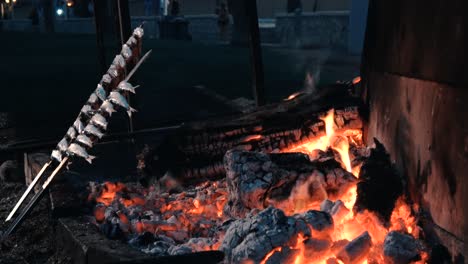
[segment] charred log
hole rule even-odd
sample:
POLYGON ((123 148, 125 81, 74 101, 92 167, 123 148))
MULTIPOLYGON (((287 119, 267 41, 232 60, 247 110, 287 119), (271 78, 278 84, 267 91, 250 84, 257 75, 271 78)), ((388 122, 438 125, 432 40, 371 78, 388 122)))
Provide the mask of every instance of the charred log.
MULTIPOLYGON (((186 183, 186 179, 197 181, 222 178, 226 173, 221 166, 226 151, 233 149, 252 151, 260 151, 268 153, 280 152, 303 144, 318 137, 325 135, 325 124, 320 118, 329 110, 330 104, 325 103, 313 96, 304 96, 297 99, 263 107, 250 114, 221 119, 217 119, 203 122, 195 122, 187 124, 174 134, 166 138, 162 144, 145 149, 138 158, 140 171, 144 177, 161 177, 167 170, 171 171, 186 183)), ((349 99, 336 103, 335 122, 337 131, 349 129, 362 129, 363 123, 361 109, 356 101, 349 99)))
POLYGON ((342 169, 340 164, 334 160, 318 161, 310 161, 308 157, 301 153, 268 154, 256 152, 236 151, 228 151, 225 157, 225 162, 228 197, 228 202, 224 209, 225 214, 234 217, 243 217, 252 209, 263 209, 271 205, 292 213, 296 210, 301 210, 301 206, 305 208, 313 204, 319 205, 326 198, 336 199, 348 191, 357 179, 351 174, 342 169), (296 196, 292 193, 294 188, 302 188, 305 193, 296 196))
POLYGON ((375 213, 385 225, 388 225, 396 201, 403 193, 403 184, 401 179, 390 160, 390 156, 386 151, 384 146, 376 139, 374 139, 376 147, 372 149, 369 157, 364 163, 361 169, 359 177, 360 182, 357 185, 357 199, 353 211, 358 212, 368 210, 375 213))

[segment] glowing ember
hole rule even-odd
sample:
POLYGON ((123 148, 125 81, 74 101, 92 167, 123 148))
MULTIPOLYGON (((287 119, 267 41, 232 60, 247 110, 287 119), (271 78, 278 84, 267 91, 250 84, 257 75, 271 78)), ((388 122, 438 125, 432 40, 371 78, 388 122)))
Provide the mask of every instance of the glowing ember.
MULTIPOLYGON (((362 130, 337 130, 334 109, 321 118, 327 134, 289 149, 283 152, 301 152, 307 154, 311 160, 321 158, 317 150, 330 154, 339 164, 341 172, 352 178, 351 185, 342 192, 326 190, 322 187, 324 181, 338 180, 327 178, 317 170, 304 178, 298 178, 287 197, 280 202, 266 201, 271 205, 282 210, 288 219, 294 219, 300 214, 306 214, 311 210, 322 210, 333 219, 327 231, 319 231, 308 223, 305 231, 286 238, 290 241, 281 246, 273 245, 265 250, 266 254, 255 261, 244 258, 243 263, 254 263, 267 264, 275 257, 290 254, 286 262, 294 264, 311 263, 354 263, 358 264, 377 263, 385 263, 384 246, 386 238, 390 231, 396 231, 402 234, 409 234, 413 238, 418 238, 420 230, 416 224, 417 220, 412 214, 411 208, 402 197, 397 202, 390 220, 390 227, 386 228, 373 213, 366 211, 355 214, 353 210, 357 195, 357 184, 362 162, 356 159, 356 150, 366 150, 362 140, 362 130)), ((138 234, 148 232, 157 236, 164 236, 171 240, 189 247, 191 251, 211 250, 218 249, 225 235, 226 227, 221 228, 226 220, 230 220, 224 213, 227 197, 226 181, 207 182, 178 193, 163 192, 153 187, 147 189, 141 187, 135 188, 119 183, 105 183, 95 195, 94 199, 97 203, 94 212, 96 222, 102 224, 118 220, 120 226, 131 226, 125 230, 138 234)), ((240 140, 245 142, 262 139, 262 135, 252 135, 240 140)), ((423 252, 418 263, 424 263, 429 256, 423 252)), ((285 100, 291 100, 300 94, 296 92, 285 100)), ((170 248, 180 249, 175 244, 170 248)), ((359 77, 352 82, 359 83, 359 77)), ((332 177, 345 177, 336 174, 332 177)))

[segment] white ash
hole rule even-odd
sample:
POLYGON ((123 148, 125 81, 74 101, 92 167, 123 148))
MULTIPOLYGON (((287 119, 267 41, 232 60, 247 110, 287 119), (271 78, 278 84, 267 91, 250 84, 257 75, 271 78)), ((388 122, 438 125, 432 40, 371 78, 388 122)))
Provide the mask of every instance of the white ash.
MULTIPOLYGON (((324 212, 314 211, 310 211, 303 214, 289 217, 285 215, 283 211, 270 207, 258 213, 255 209, 243 219, 240 219, 231 224, 227 231, 221 244, 220 249, 226 253, 226 261, 230 263, 239 263, 248 259, 253 260, 256 264, 260 261, 271 251, 275 248, 280 247, 287 246, 300 234, 304 236, 313 238, 307 241, 309 243, 307 247, 310 250, 309 255, 313 255, 313 251, 321 250, 326 251, 332 246, 331 240, 323 239, 318 237, 314 239, 313 233, 316 231, 323 234, 333 230, 333 221, 330 215, 324 212), (312 233, 309 227, 312 226, 312 233)), ((280 253, 267 263, 274 263, 273 260, 283 261, 287 254, 283 253, 280 253)))
POLYGON ((319 209, 321 202, 326 199, 338 199, 355 185, 357 180, 354 176, 343 169, 339 163, 333 160, 315 161, 310 161, 306 155, 298 153, 268 154, 253 152, 232 150, 227 152, 224 158, 228 196, 228 202, 224 209, 226 215, 237 218, 243 217, 252 209, 263 209, 269 206, 273 206, 281 209, 290 214, 311 209, 319 209))

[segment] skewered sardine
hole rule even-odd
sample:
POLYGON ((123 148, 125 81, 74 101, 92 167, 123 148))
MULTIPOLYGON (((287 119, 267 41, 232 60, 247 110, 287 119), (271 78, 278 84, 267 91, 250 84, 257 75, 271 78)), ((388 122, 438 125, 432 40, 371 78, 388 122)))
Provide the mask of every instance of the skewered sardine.
POLYGON ((109 116, 113 115, 111 114, 117 111, 115 110, 113 105, 109 100, 105 100, 102 104, 100 108, 103 111, 109 114, 109 116))
POLYGON ((86 104, 82 107, 81 112, 82 113, 88 116, 93 114, 94 111, 90 105, 86 104))
POLYGON ((93 104, 97 103, 99 98, 98 97, 95 93, 92 93, 89 98, 87 102, 87 103, 92 104, 93 104))
POLYGON ((80 157, 84 158, 87 162, 92 163, 92 160, 96 158, 97 157, 89 155, 85 149, 81 146, 75 143, 73 143, 68 147, 67 152, 80 157))
POLYGON ((117 67, 123 68, 127 65, 126 64, 125 60, 122 55, 118 54, 120 55, 117 55, 114 59, 112 64, 116 66, 117 67))
POLYGON ((84 130, 84 125, 80 119, 78 117, 73 124, 73 126, 76 130, 78 133, 82 133, 84 130))
POLYGON ((94 93, 95 93, 98 98, 102 101, 106 100, 107 95, 105 90, 101 84, 98 84, 96 89, 94 93))
POLYGON ((114 103, 126 109, 127 109, 127 113, 130 117, 132 112, 136 112, 136 110, 131 107, 130 106, 125 98, 118 92, 111 92, 109 96, 109 100, 113 103, 114 103))
POLYGON ((137 38, 142 38, 144 34, 144 31, 142 27, 138 27, 133 31, 133 35, 139 37, 137 38))
POLYGON ((85 135, 83 134, 79 135, 78 134, 76 141, 85 145, 89 147, 92 147, 93 145, 93 143, 91 139, 85 135))
POLYGON ((112 79, 110 75, 109 74, 105 74, 105 76, 104 74, 101 80, 101 83, 108 84, 110 84, 112 81, 112 79))
POLYGON ((132 56, 132 52, 130 48, 127 44, 124 44, 122 47, 121 53, 123 57, 127 60, 132 56))
POLYGON ((65 151, 66 151, 69 145, 67 139, 65 138, 63 138, 58 144, 57 146, 59 150, 64 152, 65 151))
POLYGON ((91 119, 90 121, 91 123, 100 127, 106 130, 107 128, 108 123, 105 117, 98 113, 96 113, 91 119))
POLYGON ((91 124, 88 124, 85 128, 85 132, 95 136, 99 138, 99 139, 103 137, 104 135, 98 128, 91 124))
POLYGON ((135 89, 139 87, 140 86, 132 86, 129 82, 125 81, 123 81, 118 84, 117 88, 122 91, 127 91, 132 93, 135 94, 135 89))
POLYGON ((54 149, 56 150, 53 150, 51 154, 51 158, 57 160, 59 162, 61 162, 63 157, 62 156, 62 152, 58 150, 54 149))
POLYGON ((118 70, 115 65, 112 64, 109 68, 107 72, 112 78, 114 78, 118 76, 119 74, 118 70))
POLYGON ((75 129, 76 128, 70 127, 67 132, 66 135, 71 139, 75 139, 77 135, 77 133, 75 129))
POLYGON ((137 41, 135 37, 133 36, 131 37, 130 37, 126 43, 129 47, 132 47, 136 45, 137 43, 137 41))

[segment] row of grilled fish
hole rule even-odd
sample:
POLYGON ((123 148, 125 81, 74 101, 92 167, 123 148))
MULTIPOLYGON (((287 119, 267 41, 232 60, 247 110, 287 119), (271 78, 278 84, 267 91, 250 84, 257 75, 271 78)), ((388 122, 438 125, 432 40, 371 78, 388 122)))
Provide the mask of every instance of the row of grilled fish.
POLYGON ((122 77, 119 74, 124 71, 128 61, 132 60, 132 48, 137 47, 139 41, 143 36, 144 32, 141 26, 135 29, 132 35, 129 39, 122 47, 121 53, 115 57, 107 72, 103 77, 95 90, 82 108, 78 117, 73 124, 68 130, 65 137, 59 142, 56 148, 52 151, 51 158, 61 162, 65 156, 77 156, 83 158, 90 163, 96 157, 88 154, 86 148, 91 148, 93 145, 93 137, 99 139, 103 137, 108 125, 107 117, 109 117, 116 111, 116 107, 120 107, 126 109, 129 116, 136 111, 128 103, 122 92, 126 92, 135 93, 135 89, 139 86, 134 86, 125 80, 119 82, 119 83, 108 95, 104 87, 108 87, 114 79, 122 77))

